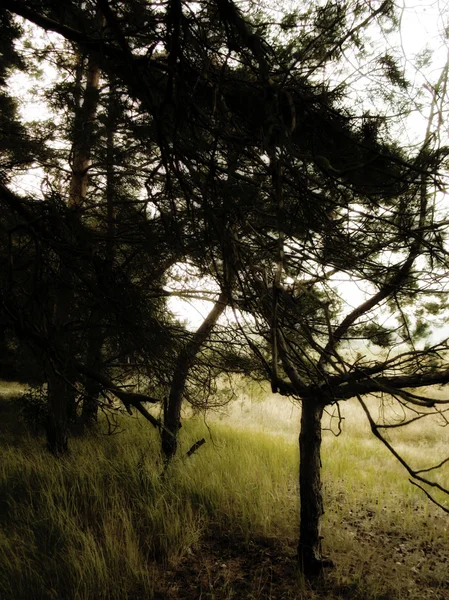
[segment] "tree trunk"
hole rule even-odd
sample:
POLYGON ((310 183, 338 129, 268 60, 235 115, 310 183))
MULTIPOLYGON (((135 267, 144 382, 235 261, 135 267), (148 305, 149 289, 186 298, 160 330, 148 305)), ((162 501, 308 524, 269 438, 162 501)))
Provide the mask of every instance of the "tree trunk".
MULTIPOLYGON (((115 256, 115 239, 114 200, 116 192, 116 184, 114 162, 115 143, 114 136, 117 126, 117 99, 113 91, 115 79, 110 75, 109 80, 109 90, 108 109, 106 127, 106 203, 107 215, 106 250, 106 255, 112 269, 115 256)), ((93 317, 93 323, 88 335, 87 364, 95 370, 102 371, 102 349, 106 336, 105 329, 101 326, 102 322, 101 311, 95 310, 93 317)), ((99 397, 102 387, 95 379, 87 378, 85 386, 85 396, 82 407, 81 421, 83 426, 91 427, 96 423, 98 415, 99 397)), ((91 64, 87 85, 98 86, 99 75, 95 71, 91 64)), ((91 105, 90 110, 94 109, 91 105)))
MULTIPOLYGON (((101 385, 97 382, 89 378, 86 383, 84 392, 85 396, 82 404, 81 419, 82 427, 92 428, 96 423, 98 419, 99 395, 101 391, 101 385)), ((93 368, 97 368, 96 364, 93 368)))
POLYGON ((89 57, 87 68, 86 83, 83 96, 83 102, 75 118, 75 125, 73 138, 72 151, 73 160, 72 165, 72 174, 68 206, 71 208, 81 208, 84 204, 86 200, 88 181, 88 173, 91 162, 90 158, 93 141, 95 119, 98 103, 100 70, 98 65, 96 56, 92 54, 89 57))
POLYGON ((228 292, 222 292, 210 312, 184 349, 179 355, 176 363, 175 370, 171 386, 169 397, 165 402, 164 411, 164 428, 161 433, 161 442, 162 452, 167 463, 176 455, 178 444, 178 433, 181 426, 181 414, 182 402, 189 371, 197 354, 208 337, 219 318, 225 309, 228 301, 228 292))
MULTIPOLYGON (((81 420, 82 426, 91 427, 97 422, 99 401, 98 398, 102 388, 101 384, 97 381, 88 377, 85 384, 84 391, 85 396, 82 403, 81 420)), ((87 355, 86 360, 88 366, 96 370, 101 369, 101 352, 103 340, 103 336, 101 331, 94 328, 89 334, 87 355)))
MULTIPOLYGON (((72 173, 68 203, 68 207, 76 212, 82 207, 86 199, 91 150, 93 142, 93 125, 98 103, 99 69, 95 55, 89 57, 82 105, 78 105, 82 90, 82 76, 83 59, 79 53, 76 71, 76 81, 77 113, 75 117, 75 127, 72 146, 72 173)), ((57 365, 61 373, 55 373, 53 368, 49 369, 50 374, 48 380, 48 401, 47 440, 48 448, 56 455, 62 455, 68 451, 68 428, 69 414, 72 409, 74 397, 72 388, 67 383, 68 377, 63 367, 57 365)), ((67 350, 71 344, 70 333, 66 327, 70 319, 70 313, 74 305, 74 285, 73 276, 65 264, 60 264, 60 285, 55 298, 53 319, 55 347, 67 350)))
POLYGON ((47 448, 56 456, 61 456, 68 453, 68 423, 69 405, 67 385, 65 380, 58 374, 52 371, 48 378, 48 414, 46 428, 47 448))
POLYGON ((181 412, 183 396, 190 364, 188 357, 181 355, 178 360, 177 369, 172 381, 169 398, 165 399, 164 412, 164 428, 161 433, 161 445, 164 458, 168 463, 176 454, 178 446, 178 433, 181 426, 181 412))
POLYGON ((114 204, 116 192, 115 159, 115 132, 117 128, 118 116, 118 99, 113 91, 115 86, 115 78, 109 74, 109 88, 108 111, 106 126, 107 128, 106 151, 106 188, 107 210, 107 238, 106 255, 112 266, 115 256, 115 223, 114 204))
MULTIPOLYGON (((70 416, 75 411, 74 402, 74 389, 69 385, 70 374, 64 363, 55 361, 49 363, 47 367, 48 377, 48 412, 46 430, 47 444, 49 451, 58 456, 65 454, 68 450, 68 425, 70 416)), ((53 308, 52 329, 52 340, 54 348, 66 351, 70 343, 70 333, 65 329, 70 317, 72 290, 71 274, 62 265, 60 275, 60 279, 53 308)))
POLYGON ((301 569, 306 576, 318 575, 325 566, 332 566, 332 562, 322 557, 321 550, 320 521, 324 513, 321 476, 321 459, 320 455, 322 438, 321 427, 321 421, 324 405, 311 399, 302 401, 301 429, 299 438, 300 458, 300 473, 299 477, 300 493, 300 535, 298 547, 298 558, 301 569))

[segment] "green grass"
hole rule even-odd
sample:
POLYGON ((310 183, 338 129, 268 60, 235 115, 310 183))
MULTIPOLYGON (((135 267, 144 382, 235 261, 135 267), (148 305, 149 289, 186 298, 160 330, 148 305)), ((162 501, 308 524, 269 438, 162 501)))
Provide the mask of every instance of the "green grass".
MULTIPOLYGON (((299 409, 280 399, 269 396, 264 400, 236 402, 224 413, 209 419, 212 436, 201 418, 186 420, 181 432, 181 457, 196 440, 205 436, 208 443, 189 458, 178 458, 163 477, 157 434, 143 419, 120 417, 124 431, 112 437, 100 434, 71 440, 71 456, 57 461, 45 451, 43 439, 17 430, 12 436, 4 420, 0 433, 2 460, 0 466, 0 592, 1 600, 54 599, 245 598, 447 598, 448 519, 429 504, 419 490, 409 484, 403 469, 368 432, 359 409, 352 403, 347 406, 345 431, 338 439, 326 431, 323 452, 323 474, 327 507, 323 530, 325 550, 338 565, 312 589, 290 570, 298 531, 297 452, 299 409)), ((448 446, 448 430, 432 425, 422 429, 422 443, 415 434, 399 433, 397 441, 410 455, 435 454, 448 446)), ((447 472, 442 481, 448 483, 447 472)))

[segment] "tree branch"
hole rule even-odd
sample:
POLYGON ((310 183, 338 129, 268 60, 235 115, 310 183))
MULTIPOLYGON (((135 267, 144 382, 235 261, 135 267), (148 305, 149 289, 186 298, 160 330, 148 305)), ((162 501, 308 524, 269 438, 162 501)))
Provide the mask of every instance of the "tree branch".
MULTIPOLYGON (((368 419, 372 432, 387 448, 390 452, 400 463, 414 480, 419 481, 424 484, 439 490, 445 494, 449 495, 449 490, 438 483, 427 479, 418 474, 424 472, 431 470, 432 469, 415 471, 410 466, 385 438, 379 433, 379 427, 373 419, 366 405, 359 394, 357 397, 368 419)), ((412 480, 411 482, 424 491, 430 500, 436 504, 447 513, 449 513, 449 509, 440 503, 435 499, 421 486, 412 480)))
MULTIPOLYGON (((413 375, 406 375, 393 377, 379 377, 377 378, 369 377, 362 381, 347 383, 343 383, 339 386, 332 385, 332 396, 334 400, 339 400, 348 399, 357 396, 382 391, 390 394, 394 394, 400 392, 404 388, 424 387, 434 385, 443 385, 449 383, 449 369, 446 369, 432 373, 413 375)), ((436 404, 448 404, 449 400, 425 399, 425 401, 418 403, 422 406, 427 406, 431 407, 436 404)), ((324 382, 320 388, 326 390, 330 387, 324 382)))

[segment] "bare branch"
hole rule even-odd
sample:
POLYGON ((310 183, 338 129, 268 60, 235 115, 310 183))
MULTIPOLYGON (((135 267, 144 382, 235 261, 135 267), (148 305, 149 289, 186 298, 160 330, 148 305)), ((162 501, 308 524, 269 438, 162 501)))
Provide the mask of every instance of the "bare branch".
POLYGON ((445 506, 439 502, 422 486, 415 481, 409 478, 409 482, 413 485, 417 487, 424 492, 424 493, 430 501, 444 511, 444 512, 449 514, 449 509, 445 506))
POLYGON ((195 453, 200 447, 206 443, 206 441, 204 437, 193 444, 186 454, 186 457, 189 457, 195 453))
MULTIPOLYGON (((372 432, 375 436, 378 439, 385 445, 390 452, 400 463, 406 470, 413 479, 438 490, 449 496, 449 489, 436 482, 427 479, 421 476, 420 473, 429 471, 434 469, 422 470, 413 470, 407 462, 381 434, 379 431, 379 427, 374 420, 371 415, 366 404, 362 399, 360 395, 356 396, 363 409, 368 419, 372 432)), ((428 494, 426 493, 430 499, 444 510, 449 513, 449 510, 435 500, 428 494)), ((449 458, 442 462, 442 465, 449 460, 449 458)))

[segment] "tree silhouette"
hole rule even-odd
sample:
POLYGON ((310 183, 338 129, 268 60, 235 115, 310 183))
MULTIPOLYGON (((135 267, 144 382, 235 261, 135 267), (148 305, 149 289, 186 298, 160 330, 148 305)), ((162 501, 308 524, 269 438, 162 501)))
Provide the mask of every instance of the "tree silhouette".
MULTIPOLYGON (((104 252, 96 252, 102 232, 52 199, 31 205, 3 185, 0 198, 10 212, 21 219, 34 248, 46 246, 45 268, 54 276, 54 255, 72 272, 68 293, 75 293, 81 333, 86 332, 88 307, 101 307, 105 343, 139 355, 150 371, 155 368, 154 344, 160 345, 162 373, 173 372, 163 428, 144 408, 142 401, 159 402, 160 398, 122 391, 112 378, 80 360, 80 352, 47 334, 42 320, 25 320, 23 304, 4 297, 3 308, 18 335, 47 351, 59 371, 69 367, 72 379, 87 377, 137 409, 162 430, 163 451, 168 459, 176 453, 182 401, 191 370, 226 304, 234 310, 238 322, 251 315, 235 337, 230 329, 222 339, 236 359, 243 339, 258 361, 258 371, 271 381, 273 391, 301 400, 300 469, 301 522, 298 555, 304 572, 311 576, 332 563, 321 555, 320 521, 323 511, 320 452, 322 419, 325 408, 357 396, 375 433, 395 452, 370 414, 363 396, 374 392, 391 394, 404 409, 404 424, 423 417, 432 409, 441 413, 442 400, 427 399, 409 389, 449 382, 445 361, 446 341, 430 347, 417 344, 425 325, 425 298, 438 294, 446 271, 445 218, 437 209, 438 191, 444 189, 446 148, 435 143, 448 72, 445 68, 433 98, 428 131, 418 151, 409 151, 390 139, 384 118, 347 109, 344 86, 321 80, 327 65, 338 62, 348 44, 363 49, 362 32, 378 19, 394 19, 393 3, 328 3, 285 18, 281 24, 283 32, 298 27, 299 34, 275 40, 269 26, 257 14, 252 24, 231 0, 194 4, 173 0, 162 6, 140 1, 86 3, 86 7, 48 3, 42 8, 21 0, 5 0, 6 9, 76 44, 120 91, 116 102, 129 125, 105 144, 108 152, 127 152, 137 139, 129 166, 156 215, 150 220, 139 209, 139 201, 125 185, 118 201, 119 172, 106 156, 102 160, 107 182, 114 178, 115 204, 103 192, 107 210, 104 252), (174 263, 189 260, 201 275, 212 277, 220 291, 209 315, 195 334, 174 331, 150 301, 164 296, 162 279, 174 263), (350 308, 337 285, 338 278, 361 284, 365 299, 350 308), (379 357, 351 352, 354 339, 386 349, 379 357), (167 356, 169 344, 175 345, 174 361, 167 356), (147 268, 158 285, 148 284, 147 268)), ((379 58, 390 85, 407 86, 391 56, 379 58)), ((448 492, 421 471, 407 467, 416 484, 448 492)), ((222 367, 232 369, 230 359, 222 367)))

